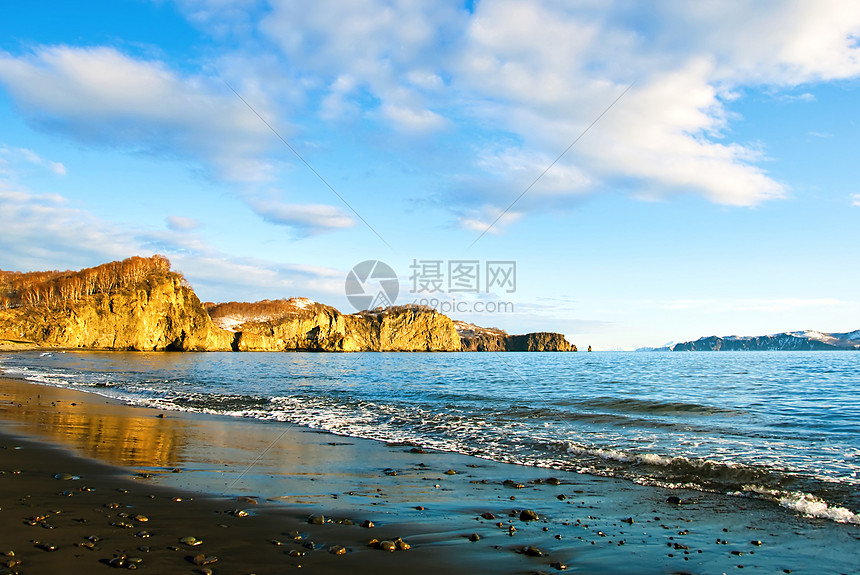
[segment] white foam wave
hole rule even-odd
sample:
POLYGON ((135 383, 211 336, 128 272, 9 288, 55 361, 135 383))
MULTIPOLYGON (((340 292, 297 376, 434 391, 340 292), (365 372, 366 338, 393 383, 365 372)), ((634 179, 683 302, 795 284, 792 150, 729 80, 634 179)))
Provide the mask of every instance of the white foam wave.
POLYGON ((844 507, 830 505, 826 502, 810 494, 791 493, 784 496, 779 499, 780 505, 788 509, 796 511, 804 515, 804 516, 825 519, 840 523, 847 523, 860 525, 860 515, 844 507))

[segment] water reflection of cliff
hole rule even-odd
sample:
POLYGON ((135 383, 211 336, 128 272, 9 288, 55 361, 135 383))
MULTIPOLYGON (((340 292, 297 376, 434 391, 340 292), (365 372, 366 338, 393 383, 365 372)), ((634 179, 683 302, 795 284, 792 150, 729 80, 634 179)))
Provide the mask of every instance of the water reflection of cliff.
POLYGON ((133 410, 123 409, 121 415, 115 406, 100 404, 96 401, 82 405, 79 397, 75 398, 77 402, 62 400, 45 400, 32 394, 33 387, 29 387, 29 393, 22 394, 14 385, 11 390, 7 380, 0 387, 3 392, 0 407, 0 418, 26 424, 24 432, 36 432, 73 447, 83 455, 123 466, 170 467, 177 465, 183 444, 183 424, 180 420, 158 418, 156 411, 147 409, 133 410))

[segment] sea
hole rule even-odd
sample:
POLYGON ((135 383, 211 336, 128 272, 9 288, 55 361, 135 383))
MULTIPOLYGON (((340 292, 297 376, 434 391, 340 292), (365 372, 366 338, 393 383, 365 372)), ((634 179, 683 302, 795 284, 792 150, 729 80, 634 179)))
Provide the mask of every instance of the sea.
POLYGON ((639 484, 689 489, 770 500, 798 514, 843 523, 860 524, 860 352, 661 352, 523 353, 174 353, 53 351, 0 353, 0 368, 6 375, 49 385, 92 392, 137 405, 291 423, 337 434, 465 454, 502 462, 623 478, 639 484))

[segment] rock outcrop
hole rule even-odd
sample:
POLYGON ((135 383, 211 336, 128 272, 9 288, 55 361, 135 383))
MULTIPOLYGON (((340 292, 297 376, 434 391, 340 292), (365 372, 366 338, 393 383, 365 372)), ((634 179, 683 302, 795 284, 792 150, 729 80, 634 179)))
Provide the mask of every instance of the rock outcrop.
POLYGON ((536 351, 540 352, 553 351, 577 351, 576 346, 569 343, 562 334, 547 332, 538 332, 521 335, 509 335, 504 331, 497 328, 486 328, 458 321, 455 323, 460 338, 462 351, 494 351, 498 352, 509 351, 536 351))
POLYGON ((292 298, 288 300, 258 302, 250 304, 235 303, 210 305, 208 310, 216 324, 235 331, 234 350, 241 351, 460 351, 460 339, 452 321, 447 317, 429 308, 413 306, 403 306, 346 315, 334 308, 302 298, 292 298))
MULTIPOLYGON (((108 289, 87 295, 70 298, 57 297, 38 303, 24 303, 0 310, 0 339, 32 342, 43 347, 51 347, 147 351, 199 351, 230 350, 233 334, 215 327, 193 290, 186 285, 181 275, 167 270, 158 270, 146 274, 137 281, 116 282, 108 289)), ((49 287, 53 279, 44 284, 49 287)))
POLYGON ((511 336, 500 330, 482 328, 454 321, 431 308, 418 306, 392 307, 346 315, 334 308, 303 298, 248 303, 202 304, 180 274, 170 271, 170 263, 160 255, 149 258, 136 257, 75 272, 0 273, 0 349, 26 349, 33 346, 114 350, 161 351, 305 351, 349 352, 370 351, 424 352, 439 351, 576 351, 560 333, 537 333, 511 336))

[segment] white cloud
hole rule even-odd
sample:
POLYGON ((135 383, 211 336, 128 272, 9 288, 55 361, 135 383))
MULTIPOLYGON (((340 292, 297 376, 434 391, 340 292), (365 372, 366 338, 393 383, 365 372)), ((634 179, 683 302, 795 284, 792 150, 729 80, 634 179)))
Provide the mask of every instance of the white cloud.
POLYGON ((517 211, 509 210, 505 212, 490 205, 486 205, 478 209, 470 209, 458 217, 458 224, 461 228, 481 234, 498 234, 504 231, 505 227, 519 220, 523 217, 523 213, 517 211))
POLYGON ((252 210, 266 221, 278 225, 283 225, 291 228, 301 235, 310 235, 334 229, 350 228, 356 225, 355 219, 343 210, 335 206, 320 204, 288 204, 272 198, 263 199, 259 198, 254 198, 247 201, 252 210))
POLYGON ((196 229, 200 227, 200 223, 196 219, 182 216, 168 216, 166 219, 167 228, 173 231, 188 231, 196 229))
MULTIPOLYGON (((17 57, 0 52, 0 80, 31 122, 46 129, 59 131, 86 143, 121 146, 134 151, 158 155, 189 157, 205 161, 222 176, 241 181, 267 179, 271 168, 264 155, 275 142, 269 130, 221 83, 205 77, 180 75, 161 62, 135 59, 110 48, 84 48, 55 46, 38 48, 32 55, 17 57)), ((257 97, 254 104, 263 115, 267 114, 269 106, 265 100, 257 97)))
POLYGON ((19 164, 23 161, 29 164, 44 168, 55 175, 66 176, 66 168, 64 164, 46 159, 40 156, 31 150, 22 148, 11 148, 0 144, 0 174, 8 173, 10 163, 19 164))
POLYGON ((838 306, 845 303, 833 298, 771 298, 759 299, 754 298, 750 299, 720 299, 678 300, 665 303, 664 308, 671 310, 702 311, 715 314, 763 312, 772 313, 784 313, 806 308, 818 308, 838 306))
MULTIPOLYGON (((62 195, 34 193, 17 184, 8 172, 0 172, 0 258, 0 267, 9 270, 28 271, 58 269, 78 269, 136 255, 147 256, 158 253, 168 256, 173 264, 173 269, 182 272, 202 299, 224 301, 287 297, 291 295, 307 296, 325 302, 342 295, 345 271, 316 266, 234 257, 215 249, 201 236, 189 229, 169 230, 151 230, 101 219, 86 210, 72 206, 62 195)), ((184 224, 190 224, 194 220, 182 219, 184 224)))
POLYGON ((854 194, 852 197, 852 206, 856 207, 860 207, 860 194, 854 194))

